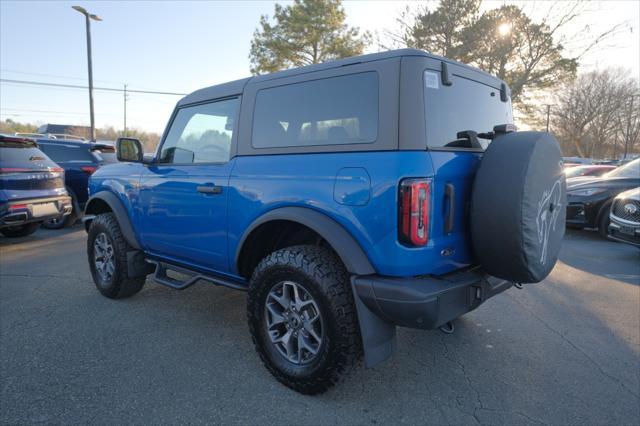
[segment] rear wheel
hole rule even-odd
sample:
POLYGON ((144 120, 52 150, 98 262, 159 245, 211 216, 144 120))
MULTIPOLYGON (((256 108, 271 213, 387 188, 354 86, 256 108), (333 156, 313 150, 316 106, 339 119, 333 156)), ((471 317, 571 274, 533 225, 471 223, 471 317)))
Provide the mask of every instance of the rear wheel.
POLYGON ((35 223, 30 223, 22 225, 8 227, 0 230, 0 232, 6 237, 12 238, 23 237, 33 234, 40 226, 40 222, 33 222, 35 223))
POLYGON ((358 361, 362 351, 358 322, 347 272, 338 257, 328 249, 312 246, 295 246, 276 251, 263 259, 254 272, 251 279, 248 297, 248 316, 249 326, 256 349, 263 363, 279 382, 301 393, 316 394, 324 392, 340 380, 358 361))
POLYGON ((101 294, 109 298, 118 299, 132 296, 141 290, 147 277, 129 277, 127 257, 127 252, 134 250, 123 237, 118 223, 113 213, 105 213, 97 216, 91 223, 89 230, 87 242, 87 251, 89 264, 94 283, 101 294))

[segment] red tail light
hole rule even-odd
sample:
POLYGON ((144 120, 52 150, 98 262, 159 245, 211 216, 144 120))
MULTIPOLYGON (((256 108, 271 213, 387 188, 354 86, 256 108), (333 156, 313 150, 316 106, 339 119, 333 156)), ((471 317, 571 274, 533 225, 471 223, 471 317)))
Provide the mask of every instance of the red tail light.
POLYGON ((53 167, 48 169, 50 170, 48 171, 53 172, 64 172, 64 169, 60 167, 53 167))
POLYGON ((414 246, 424 246, 428 241, 429 219, 429 214, 431 194, 431 179, 405 179, 400 183, 399 228, 399 233, 400 241, 406 244, 414 246))
POLYGON ((82 169, 81 170, 86 173, 90 175, 94 173, 97 169, 97 167, 91 166, 84 166, 80 168, 82 169))

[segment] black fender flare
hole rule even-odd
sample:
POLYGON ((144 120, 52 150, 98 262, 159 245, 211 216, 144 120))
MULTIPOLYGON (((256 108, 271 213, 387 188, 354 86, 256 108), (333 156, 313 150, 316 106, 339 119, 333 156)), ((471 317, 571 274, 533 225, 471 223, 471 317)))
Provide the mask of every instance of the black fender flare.
POLYGON ((85 206, 84 218, 85 226, 88 229, 89 224, 95 215, 101 213, 94 208, 97 206, 97 199, 107 204, 115 216, 121 231, 125 239, 131 247, 138 250, 142 250, 142 249, 137 239, 129 216, 126 209, 120 199, 114 194, 108 191, 100 191, 90 197, 85 206))
POLYGON ((237 268, 242 250, 249 235, 261 225, 271 221, 280 220, 286 220, 299 223, 313 230, 328 242, 342 260, 346 268, 351 274, 366 275, 377 273, 360 245, 343 226, 326 215, 313 209, 301 207, 281 207, 270 211, 257 218, 245 231, 241 238, 237 247, 234 260, 237 268))

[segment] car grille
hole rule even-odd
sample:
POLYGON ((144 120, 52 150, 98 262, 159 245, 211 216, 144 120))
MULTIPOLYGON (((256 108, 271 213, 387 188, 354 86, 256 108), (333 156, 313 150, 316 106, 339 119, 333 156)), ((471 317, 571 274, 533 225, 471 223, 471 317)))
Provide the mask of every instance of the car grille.
POLYGON ((620 200, 615 200, 612 209, 612 214, 617 217, 624 220, 640 223, 640 201, 636 200, 622 199, 618 199, 620 200), (631 212, 632 208, 625 207, 629 205, 635 205, 635 211, 631 212))

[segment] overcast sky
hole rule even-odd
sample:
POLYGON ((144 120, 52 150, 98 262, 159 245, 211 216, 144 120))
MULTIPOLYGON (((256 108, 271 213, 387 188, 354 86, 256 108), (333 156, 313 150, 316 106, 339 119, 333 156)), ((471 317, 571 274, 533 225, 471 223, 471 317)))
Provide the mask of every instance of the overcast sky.
MULTIPOLYGON (((224 2, 74 2, 54 1, 40 2, 0 0, 0 77, 4 79, 27 80, 69 84, 87 85, 86 46, 83 17, 70 6, 78 3, 103 18, 102 22, 92 22, 94 83, 98 87, 121 87, 126 83, 129 88, 187 93, 200 88, 250 75, 248 54, 252 35, 262 14, 273 15, 273 1, 224 2)), ((607 1, 589 3, 589 11, 582 20, 567 29, 567 36, 573 36, 588 24, 592 35, 624 21, 625 26, 609 43, 614 48, 600 49, 584 58, 582 70, 618 66, 630 69, 637 77, 640 72, 640 1, 607 1)), ((86 90, 28 86, 10 83, 0 83, 0 119, 10 118, 22 122, 88 124, 88 96, 86 90)), ((163 130, 170 113, 179 97, 147 94, 130 94, 128 105, 128 126, 159 132, 163 130)), ((386 1, 344 1, 348 23, 370 31, 394 28, 394 19, 407 3, 386 1)), ((95 91, 96 126, 112 125, 122 129, 123 121, 123 97, 121 93, 95 91)), ((535 18, 544 17, 551 2, 516 2, 535 18)), ((483 9, 493 8, 505 3, 501 1, 485 1, 483 9)))

